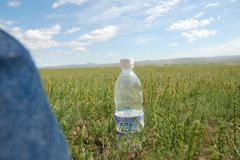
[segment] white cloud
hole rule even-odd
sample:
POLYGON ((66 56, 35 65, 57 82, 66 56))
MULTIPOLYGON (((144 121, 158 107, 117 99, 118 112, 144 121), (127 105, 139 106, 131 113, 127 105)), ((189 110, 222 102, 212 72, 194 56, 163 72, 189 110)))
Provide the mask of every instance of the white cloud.
POLYGON ((170 25, 170 26, 166 29, 170 31, 175 30, 188 30, 193 28, 197 28, 199 24, 199 21, 197 20, 192 19, 188 19, 186 20, 182 20, 174 23, 170 25))
POLYGON ((198 18, 204 15, 204 13, 202 12, 199 13, 194 16, 194 18, 198 18))
POLYGON ((20 27, 13 27, 12 29, 11 27, 11 32, 17 33, 18 34, 19 32, 19 35, 22 30, 20 27))
POLYGON ((204 19, 200 21, 199 26, 205 26, 210 24, 214 22, 214 20, 211 16, 209 19, 204 19))
POLYGON ((120 56, 120 54, 116 52, 108 52, 110 53, 101 54, 97 54, 94 56, 99 57, 111 57, 120 56))
POLYGON ((158 4, 154 6, 147 10, 148 18, 147 16, 146 21, 151 23, 153 21, 157 18, 161 16, 165 13, 166 13, 170 10, 173 8, 171 7, 173 7, 181 2, 181 0, 168 0, 161 2, 158 4))
POLYGON ((170 57, 168 58, 172 58, 193 57, 206 57, 223 56, 239 56, 240 54, 240 40, 234 40, 236 41, 231 41, 224 44, 219 45, 211 47, 202 48, 198 48, 192 49, 187 52, 178 52, 170 57))
POLYGON ((86 52, 87 50, 87 48, 83 47, 79 47, 75 48, 75 51, 80 52, 86 52))
POLYGON ((214 3, 210 3, 205 5, 204 7, 206 8, 218 6, 220 3, 218 2, 214 3))
POLYGON ((57 2, 53 3, 52 8, 57 8, 63 5, 70 4, 80 5, 86 2, 87 1, 89 0, 57 0, 57 2))
POLYGON ((5 30, 7 31, 9 28, 7 26, 0 23, 0 29, 5 30))
POLYGON ((116 6, 110 7, 110 8, 103 12, 103 14, 101 14, 101 17, 105 19, 113 18, 118 17, 127 12, 129 12, 133 11, 135 7, 132 5, 127 5, 125 6, 118 7, 116 6))
POLYGON ((240 55, 240 40, 234 40, 236 41, 231 41, 225 44, 220 45, 218 46, 210 47, 205 49, 205 52, 209 53, 209 56, 213 56, 226 55, 240 55))
POLYGON ((111 57, 115 56, 119 56, 120 55, 116 52, 110 52, 103 55, 106 56, 111 57))
POLYGON ((12 34, 18 38, 22 43, 26 45, 27 48, 34 50, 38 49, 42 49, 56 47, 60 45, 60 43, 53 40, 51 39, 54 37, 52 36, 60 33, 61 27, 60 25, 55 25, 49 28, 39 29, 31 29, 24 31, 20 28, 19 27, 15 27, 10 30, 12 34))
POLYGON ((75 27, 66 31, 68 32, 66 33, 71 34, 80 30, 82 29, 78 27, 75 27))
POLYGON ((17 22, 9 20, 1 19, 0 20, 0 29, 2 29, 6 31, 9 31, 10 30, 9 26, 14 24, 17 23, 17 22))
POLYGON ((231 3, 237 2, 236 1, 236 0, 227 0, 231 3))
POLYGON ((185 32, 184 31, 181 35, 187 38, 189 42, 193 42, 199 39, 207 38, 207 37, 215 35, 218 31, 213 30, 211 31, 207 30, 203 29, 205 30, 195 30, 188 32, 190 33, 185 32))
POLYGON ((190 50, 189 52, 179 53, 175 56, 180 57, 205 57, 222 56, 227 56, 240 55, 240 40, 236 40, 228 42, 227 43, 215 46, 204 48, 199 48, 190 50))
POLYGON ((146 7, 151 7, 151 4, 147 3, 146 3, 142 5, 146 7))
POLYGON ((63 42, 62 45, 65 46, 75 48, 81 46, 86 46, 91 44, 92 43, 87 43, 76 41, 70 41, 68 42, 63 42))
POLYGON ((170 26, 166 29, 170 31, 175 30, 185 30, 196 29, 196 28, 205 26, 210 24, 213 23, 214 19, 211 17, 208 19, 204 19, 200 21, 195 19, 191 19, 183 20, 178 21, 170 25, 170 26))
POLYGON ((6 4, 10 7, 19 7, 21 4, 21 2, 19 1, 10 1, 6 4))
POLYGON ((99 42, 106 41, 115 36, 117 32, 118 28, 116 26, 112 25, 106 27, 105 28, 99 29, 93 31, 89 34, 86 34, 79 37, 79 40, 86 40, 91 43, 94 42, 99 42))
POLYGON ((18 22, 9 20, 0 19, 0 24, 7 25, 12 25, 18 22))
POLYGON ((175 47, 180 45, 177 43, 172 43, 168 45, 171 47, 175 47))

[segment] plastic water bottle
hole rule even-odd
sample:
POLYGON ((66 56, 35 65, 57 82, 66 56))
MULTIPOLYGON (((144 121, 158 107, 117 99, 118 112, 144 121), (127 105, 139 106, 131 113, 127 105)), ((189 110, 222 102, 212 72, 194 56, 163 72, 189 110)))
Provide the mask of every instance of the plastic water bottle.
POLYGON ((115 112, 116 118, 116 129, 117 133, 119 136, 123 135, 127 135, 127 136, 141 132, 141 130, 144 125, 144 114, 142 106, 143 100, 142 92, 141 83, 139 79, 133 70, 134 64, 132 57, 127 59, 121 59, 120 61, 120 65, 122 69, 122 71, 118 78, 116 82, 115 89, 115 93, 114 97, 116 108, 115 112))

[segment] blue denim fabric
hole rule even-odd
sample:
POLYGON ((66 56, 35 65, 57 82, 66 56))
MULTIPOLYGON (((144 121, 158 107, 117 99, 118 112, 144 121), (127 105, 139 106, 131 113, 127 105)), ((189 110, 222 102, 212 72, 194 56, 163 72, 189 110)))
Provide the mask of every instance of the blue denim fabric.
POLYGON ((67 160, 71 159, 68 146, 65 138, 57 120, 50 106, 42 85, 39 74, 29 53, 20 43, 5 32, 0 29, 0 160, 67 160))

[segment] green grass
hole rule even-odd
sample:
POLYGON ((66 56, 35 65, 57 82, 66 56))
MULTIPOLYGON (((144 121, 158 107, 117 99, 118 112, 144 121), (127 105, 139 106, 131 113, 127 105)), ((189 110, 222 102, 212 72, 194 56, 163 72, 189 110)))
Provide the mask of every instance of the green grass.
POLYGON ((134 150, 126 148, 122 149, 118 149, 118 140, 115 133, 115 119, 114 88, 115 82, 120 72, 120 68, 96 68, 74 69, 58 69, 40 70, 44 85, 46 91, 50 102, 64 132, 67 139, 74 159, 150 159, 177 159, 181 160, 184 159, 240 159, 240 65, 234 65, 230 66, 222 65, 191 65, 189 66, 179 66, 157 67, 153 66, 141 67, 136 67, 134 70, 138 76, 142 83, 144 100, 143 106, 145 115, 145 126, 140 138, 141 147, 134 150))

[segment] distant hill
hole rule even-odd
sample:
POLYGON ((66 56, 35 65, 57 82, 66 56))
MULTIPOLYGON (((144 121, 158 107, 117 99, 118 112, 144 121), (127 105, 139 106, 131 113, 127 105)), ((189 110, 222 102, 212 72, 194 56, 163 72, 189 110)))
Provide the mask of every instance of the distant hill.
POLYGON ((240 55, 238 56, 223 56, 211 57, 207 57, 189 58, 177 58, 173 59, 157 60, 153 61, 149 60, 150 61, 144 61, 136 62, 136 65, 171 65, 179 65, 196 64, 240 64, 240 55))
MULTIPOLYGON (((100 65, 92 63, 91 63, 88 63, 84 64, 77 64, 67 65, 59 66, 49 67, 52 68, 79 68, 92 67, 96 67, 100 65)), ((48 66, 47 68, 49 68, 48 66)))
MULTIPOLYGON (((156 65, 160 66, 175 65, 179 65, 198 64, 226 64, 230 65, 235 64, 240 64, 240 55, 236 56, 225 56, 207 57, 188 58, 179 58, 171 59, 157 60, 153 60, 139 61, 135 62, 135 65, 141 65, 139 66, 150 65, 156 65)), ((49 67, 42 67, 45 68, 79 68, 98 67, 119 66, 119 63, 103 64, 88 63, 84 64, 76 64, 59 66, 49 67)))

